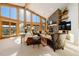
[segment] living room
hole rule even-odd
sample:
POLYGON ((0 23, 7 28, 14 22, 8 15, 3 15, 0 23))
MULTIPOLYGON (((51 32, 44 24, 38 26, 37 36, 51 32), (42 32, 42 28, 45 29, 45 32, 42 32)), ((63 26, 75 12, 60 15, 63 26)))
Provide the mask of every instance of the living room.
POLYGON ((0 47, 1 47, 0 51, 0 55, 3 56, 79 56, 79 55, 78 51, 79 53, 78 47, 79 49, 79 40, 78 36, 79 34, 78 32, 79 28, 78 19, 78 15, 79 9, 78 11, 79 4, 77 3, 0 3, 0 47), (6 52, 3 52, 4 51, 6 52))

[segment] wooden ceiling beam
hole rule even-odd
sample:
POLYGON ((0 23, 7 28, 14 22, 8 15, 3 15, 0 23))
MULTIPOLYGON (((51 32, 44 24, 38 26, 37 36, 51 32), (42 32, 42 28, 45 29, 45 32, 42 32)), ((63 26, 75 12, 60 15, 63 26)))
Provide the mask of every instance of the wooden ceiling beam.
POLYGON ((24 8, 23 6, 20 6, 9 3, 0 3, 0 5, 3 5, 15 7, 24 8))
POLYGON ((4 21, 8 22, 6 21, 10 22, 17 23, 17 20, 12 19, 5 17, 0 16, 0 21, 4 21))
POLYGON ((2 37, 2 22, 0 20, 0 40, 2 37))

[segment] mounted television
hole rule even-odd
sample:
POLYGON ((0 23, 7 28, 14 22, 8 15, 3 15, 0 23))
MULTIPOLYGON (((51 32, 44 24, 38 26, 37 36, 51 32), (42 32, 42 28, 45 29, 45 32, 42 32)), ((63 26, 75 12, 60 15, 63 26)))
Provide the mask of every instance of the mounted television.
POLYGON ((60 23, 59 26, 59 30, 71 30, 71 22, 69 21, 65 22, 67 21, 64 21, 60 23))
POLYGON ((71 22, 66 22, 66 30, 71 30, 71 22))

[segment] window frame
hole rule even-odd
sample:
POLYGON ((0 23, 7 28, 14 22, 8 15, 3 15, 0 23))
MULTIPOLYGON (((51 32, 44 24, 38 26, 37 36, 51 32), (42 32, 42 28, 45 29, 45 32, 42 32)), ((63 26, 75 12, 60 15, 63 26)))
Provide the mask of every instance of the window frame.
POLYGON ((40 17, 37 15, 32 13, 32 22, 35 23, 40 23, 40 17), (35 18, 33 18, 34 15, 35 18), (35 20, 34 21, 34 19, 35 19, 35 20))
POLYGON ((28 10, 26 10, 26 20, 27 20, 27 22, 30 22, 31 21, 31 14, 32 12, 29 11, 28 10), (29 14, 29 19, 27 18, 29 14), (30 13, 27 15, 27 13, 30 13), (28 12, 27 11, 28 11, 28 12), (29 20, 29 21, 28 20, 29 20))
POLYGON ((1 12, 1 16, 4 17, 10 18, 10 7, 6 5, 1 5, 1 12), (7 16, 3 15, 2 14, 2 10, 4 14, 6 11, 4 12, 2 9, 3 8, 8 8, 8 15, 7 16))
POLYGON ((10 18, 13 19, 17 20, 15 19, 17 19, 17 15, 18 11, 17 13, 17 8, 13 6, 10 6, 10 18), (16 18, 14 18, 14 15, 13 18, 11 17, 12 11, 11 13, 11 8, 12 8, 16 9, 16 18))
POLYGON ((24 9, 23 8, 19 8, 18 12, 19 11, 19 22, 20 21, 24 21, 24 16, 24 9), (20 13, 21 9, 23 13, 23 15, 22 17, 20 14, 22 13, 20 13), (22 19, 20 19, 20 17, 21 16, 21 17, 22 18, 23 18, 23 19, 22 19))

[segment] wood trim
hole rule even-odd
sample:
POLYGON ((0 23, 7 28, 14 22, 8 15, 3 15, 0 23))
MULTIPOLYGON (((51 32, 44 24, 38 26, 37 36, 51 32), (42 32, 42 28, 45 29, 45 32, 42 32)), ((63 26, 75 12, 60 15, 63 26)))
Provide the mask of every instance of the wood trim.
POLYGON ((2 22, 0 20, 0 40, 2 37, 2 22))
POLYGON ((35 25, 39 25, 41 23, 36 23, 34 22, 31 24, 35 25))
POLYGON ((16 12, 17 17, 17 21, 19 21, 19 8, 18 7, 16 8, 17 14, 16 12))
POLYGON ((44 29, 46 33, 47 29, 47 23, 45 19, 45 29, 44 29))
POLYGON ((30 25, 30 31, 32 31, 33 24, 32 21, 32 14, 31 12, 31 16, 30 25))
POLYGON ((24 31, 26 31, 25 26, 26 28, 27 23, 26 25, 26 10, 24 8, 24 31))
POLYGON ((9 36, 10 38, 12 33, 11 32, 11 22, 9 22, 9 36))
POLYGON ((6 21, 10 22, 17 23, 17 20, 8 18, 6 17, 0 16, 0 21, 6 21))
POLYGON ((18 37, 20 33, 19 32, 19 23, 17 21, 16 26, 16 34, 18 37))
POLYGON ((42 31, 42 17, 40 17, 40 27, 39 31, 42 31))
POLYGON ((19 24, 19 8, 17 6, 17 18, 16 29, 16 34, 18 37, 20 33, 19 24))
POLYGON ((12 7, 23 8, 25 7, 21 6, 20 6, 9 3, 0 3, 0 5, 4 5, 12 7))

